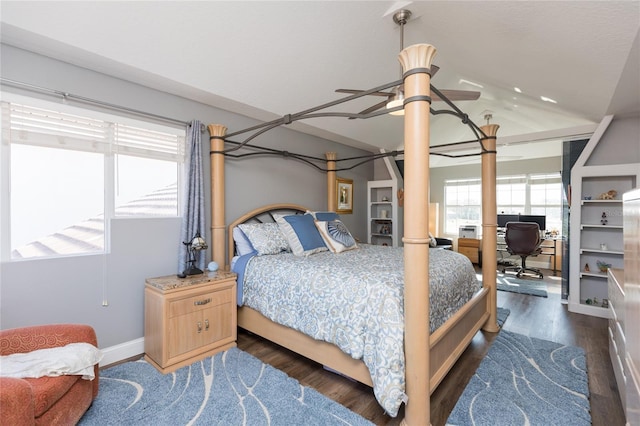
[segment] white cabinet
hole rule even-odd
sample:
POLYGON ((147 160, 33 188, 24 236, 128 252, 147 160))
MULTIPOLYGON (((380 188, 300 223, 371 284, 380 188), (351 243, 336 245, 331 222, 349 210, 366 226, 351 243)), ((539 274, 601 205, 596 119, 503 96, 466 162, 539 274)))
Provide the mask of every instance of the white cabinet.
POLYGON ((390 246, 397 247, 400 241, 400 219, 397 198, 397 184, 395 180, 385 180, 369 181, 367 186, 368 224, 368 236, 367 241, 369 244, 390 246))
POLYGON ((615 167, 607 166, 585 166, 572 173, 571 237, 572 235, 571 253, 569 311, 607 318, 611 316, 606 304, 609 296, 607 282, 607 267, 622 269, 624 265, 622 194, 635 186, 638 179, 637 168, 633 165, 616 165, 615 167), (599 198, 602 194, 614 189, 618 193, 613 200, 599 198))
POLYGON ((608 272, 609 312, 609 323, 608 327, 609 343, 609 353, 621 401, 624 409, 626 406, 626 391, 628 371, 625 365, 626 346, 625 327, 625 312, 624 310, 625 304, 624 281, 623 270, 610 268, 608 272))

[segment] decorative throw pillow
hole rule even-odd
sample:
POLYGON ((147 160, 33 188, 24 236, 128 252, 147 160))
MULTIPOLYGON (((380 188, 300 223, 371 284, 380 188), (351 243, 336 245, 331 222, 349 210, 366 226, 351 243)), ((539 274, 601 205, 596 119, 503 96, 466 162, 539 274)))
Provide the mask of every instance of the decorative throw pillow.
POLYGON ((237 255, 242 256, 251 253, 254 249, 249 240, 242 230, 238 227, 234 227, 232 233, 236 248, 237 255))
POLYGON ((314 224, 314 220, 312 215, 299 215, 276 216, 276 220, 290 247, 294 255, 299 256, 306 256, 323 251, 328 250, 321 235, 314 224))
POLYGON ((252 224, 240 224, 238 226, 246 236, 255 251, 257 251, 258 255, 271 255, 289 251, 289 246, 277 223, 264 223, 252 224))
POLYGON ((430 247, 431 247, 435 248, 437 245, 437 241, 435 237, 430 233, 429 234, 429 243, 430 247))
POLYGON ((331 221, 316 221, 315 224, 321 235, 327 247, 334 253, 340 253, 344 251, 358 248, 355 240, 346 227, 340 220, 333 220, 331 221))
POLYGON ((322 221, 331 221, 338 220, 340 219, 339 215, 335 212, 327 211, 307 211, 306 214, 308 214, 312 216, 315 220, 322 221))

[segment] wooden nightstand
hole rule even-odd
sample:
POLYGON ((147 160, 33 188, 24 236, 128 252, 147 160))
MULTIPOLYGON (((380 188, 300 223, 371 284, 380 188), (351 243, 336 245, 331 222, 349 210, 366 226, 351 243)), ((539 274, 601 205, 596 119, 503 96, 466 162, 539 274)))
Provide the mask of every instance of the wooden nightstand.
POLYGON ((224 271, 213 273, 206 273, 181 279, 174 275, 147 279, 145 287, 145 359, 163 373, 168 373, 189 364, 235 346, 237 337, 236 280, 236 274, 224 271))

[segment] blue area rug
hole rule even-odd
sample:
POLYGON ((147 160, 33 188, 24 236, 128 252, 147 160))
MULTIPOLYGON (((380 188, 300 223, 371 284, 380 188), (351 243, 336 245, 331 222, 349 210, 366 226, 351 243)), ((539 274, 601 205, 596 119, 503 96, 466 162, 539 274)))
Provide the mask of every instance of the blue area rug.
POLYGON ((591 425, 587 369, 584 349, 528 337, 502 330, 498 335, 489 351, 466 387, 447 421, 447 425, 545 425, 591 425))
POLYGON ((80 421, 80 425, 214 425, 372 425, 367 420, 310 388, 305 387, 279 370, 236 348, 231 349, 165 375, 143 360, 121 364, 101 371, 99 395, 80 421))
POLYGON ((546 288, 546 284, 542 281, 527 280, 518 278, 504 274, 498 274, 497 279, 497 289, 503 291, 518 293, 543 297, 549 297, 546 288))
POLYGON ((510 310, 505 308, 497 307, 497 322, 500 327, 502 327, 510 314, 510 310))

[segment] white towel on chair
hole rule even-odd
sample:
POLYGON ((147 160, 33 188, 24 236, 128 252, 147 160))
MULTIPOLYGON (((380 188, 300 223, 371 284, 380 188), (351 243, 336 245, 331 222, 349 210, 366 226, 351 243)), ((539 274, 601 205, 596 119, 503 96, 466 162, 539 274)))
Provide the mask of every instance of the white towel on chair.
POLYGON ((18 353, 0 357, 0 376, 18 378, 38 378, 44 376, 77 375, 82 375, 82 379, 93 380, 95 376, 93 367, 102 360, 103 354, 99 349, 88 343, 72 343, 62 347, 36 350, 28 353, 18 353))

